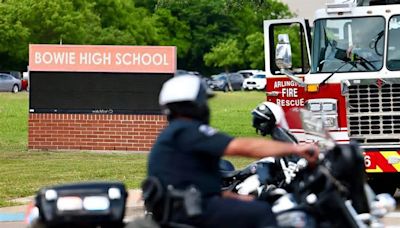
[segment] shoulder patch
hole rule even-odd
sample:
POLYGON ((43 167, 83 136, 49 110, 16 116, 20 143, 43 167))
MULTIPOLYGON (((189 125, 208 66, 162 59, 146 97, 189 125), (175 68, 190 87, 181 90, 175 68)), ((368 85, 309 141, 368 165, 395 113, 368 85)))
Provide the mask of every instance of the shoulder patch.
POLYGON ((200 132, 206 135, 207 136, 211 136, 215 135, 218 131, 217 130, 213 128, 208 125, 203 125, 205 124, 199 126, 199 132, 200 132))

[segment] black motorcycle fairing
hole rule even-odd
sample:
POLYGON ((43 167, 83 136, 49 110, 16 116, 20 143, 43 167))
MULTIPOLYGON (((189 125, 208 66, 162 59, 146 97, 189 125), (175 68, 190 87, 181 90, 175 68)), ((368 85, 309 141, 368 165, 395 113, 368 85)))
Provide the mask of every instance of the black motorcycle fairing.
POLYGON ((347 145, 337 145, 331 150, 325 154, 325 158, 318 166, 313 169, 308 168, 301 171, 291 185, 293 186, 293 192, 298 202, 303 202, 308 205, 307 197, 313 193, 316 197, 316 202, 311 205, 308 210, 319 220, 318 222, 321 227, 324 227, 324 224, 330 224, 326 227, 358 227, 357 222, 346 206, 345 201, 350 200, 354 209, 357 214, 366 213, 370 211, 364 187, 365 180, 364 165, 362 155, 357 144, 351 143, 347 145))
POLYGON ((219 164, 219 170, 222 172, 230 172, 235 171, 235 168, 233 164, 228 160, 224 159, 220 159, 219 164))
POLYGON ((335 178, 339 180, 342 184, 346 186, 348 190, 348 194, 349 199, 351 199, 353 206, 358 213, 366 213, 370 211, 369 205, 365 191, 364 184, 366 180, 365 168, 364 159, 360 148, 356 142, 351 142, 348 144, 338 144, 331 152, 327 154, 327 162, 329 163, 330 171, 335 178))
POLYGON ((289 142, 293 143, 298 144, 298 141, 293 134, 292 134, 287 130, 283 128, 277 126, 273 128, 271 132, 271 138, 278 141, 285 142, 289 142))

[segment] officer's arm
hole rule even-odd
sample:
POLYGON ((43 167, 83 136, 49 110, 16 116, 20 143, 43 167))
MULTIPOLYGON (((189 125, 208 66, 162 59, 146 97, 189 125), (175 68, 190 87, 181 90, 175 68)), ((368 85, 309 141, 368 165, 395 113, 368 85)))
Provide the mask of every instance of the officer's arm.
POLYGON ((292 154, 296 154, 300 156, 304 157, 311 162, 315 162, 318 157, 318 149, 313 145, 300 145, 289 143, 285 143, 277 141, 253 138, 235 138, 229 143, 224 152, 224 155, 230 156, 233 155, 257 158, 270 157, 277 157, 286 156, 292 154), (314 153, 310 153, 311 150, 314 153))

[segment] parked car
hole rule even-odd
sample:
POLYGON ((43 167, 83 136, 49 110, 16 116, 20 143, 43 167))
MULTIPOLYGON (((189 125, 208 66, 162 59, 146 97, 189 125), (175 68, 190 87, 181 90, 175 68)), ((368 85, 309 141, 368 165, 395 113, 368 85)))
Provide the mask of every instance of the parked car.
POLYGON ((252 77, 244 79, 243 86, 242 86, 244 90, 255 90, 253 89, 260 90, 265 90, 267 82, 265 73, 260 73, 255 75, 252 77))
POLYGON ((20 73, 22 72, 16 71, 0 71, 0 73, 2 73, 10 75, 19 80, 21 80, 21 86, 19 88, 20 91, 27 90, 28 90, 28 84, 29 80, 23 76, 24 75, 20 73))
POLYGON ((211 76, 211 80, 208 81, 208 84, 211 89, 216 90, 227 92, 229 91, 240 90, 242 89, 242 84, 244 80, 244 78, 241 74, 237 73, 222 73, 220 74, 211 76))
POLYGON ((190 71, 181 69, 177 69, 175 73, 175 76, 185 75, 189 74, 190 75, 195 75, 201 77, 203 77, 199 72, 195 71, 190 71))
POLYGON ((186 70, 177 69, 175 73, 175 76, 177 76, 189 74, 190 73, 186 70))
POLYGON ((261 70, 241 70, 236 73, 240 73, 245 78, 253 77, 255 75, 261 73, 265 73, 261 70))
POLYGON ((10 74, 0 73, 0 91, 4 91, 16 93, 20 91, 21 87, 21 80, 19 79, 17 79, 11 75, 10 74))
POLYGON ((210 78, 204 76, 198 72, 196 71, 190 71, 179 69, 177 71, 176 69, 175 76, 177 76, 194 75, 200 77, 202 79, 203 83, 206 83, 204 84, 209 85, 209 82, 210 78))

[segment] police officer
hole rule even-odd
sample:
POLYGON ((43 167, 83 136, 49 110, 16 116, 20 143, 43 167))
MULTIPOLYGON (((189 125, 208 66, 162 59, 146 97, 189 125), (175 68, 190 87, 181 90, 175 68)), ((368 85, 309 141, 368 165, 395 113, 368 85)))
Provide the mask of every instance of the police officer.
POLYGON ((311 156, 306 152, 315 147, 308 145, 302 146, 257 138, 235 138, 219 132, 215 129, 209 126, 210 113, 207 100, 212 94, 198 76, 184 75, 174 77, 164 83, 159 96, 159 102, 163 111, 167 116, 169 124, 158 137, 150 153, 148 163, 148 175, 157 177, 164 186, 171 185, 178 189, 184 189, 190 185, 196 186, 201 191, 203 214, 194 218, 185 218, 184 213, 177 211, 173 211, 178 215, 174 217, 188 224, 198 227, 207 227, 252 228, 276 226, 276 221, 267 202, 255 201, 248 196, 240 196, 233 193, 221 193, 221 182, 219 170, 219 162, 222 156, 230 156, 234 155, 258 158, 269 156, 285 156, 291 154, 297 154, 313 162, 317 161, 318 152, 311 156))

